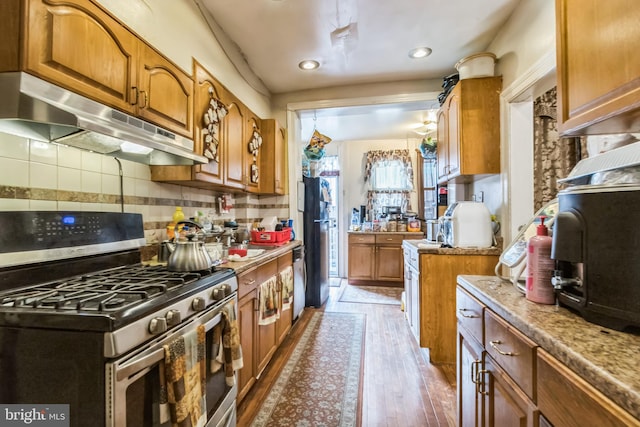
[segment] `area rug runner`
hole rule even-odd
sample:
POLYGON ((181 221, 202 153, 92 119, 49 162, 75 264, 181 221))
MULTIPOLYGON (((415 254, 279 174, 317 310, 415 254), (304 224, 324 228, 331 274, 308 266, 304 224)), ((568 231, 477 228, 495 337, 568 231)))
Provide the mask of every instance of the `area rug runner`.
POLYGON ((340 427, 357 426, 362 379, 364 344, 365 315, 357 313, 315 312, 290 357, 266 398, 252 424, 253 427, 274 426, 306 426, 340 427))
POLYGON ((347 284, 339 299, 340 302, 361 303, 388 304, 401 305, 401 295, 403 288, 384 287, 376 286, 356 286, 347 284))

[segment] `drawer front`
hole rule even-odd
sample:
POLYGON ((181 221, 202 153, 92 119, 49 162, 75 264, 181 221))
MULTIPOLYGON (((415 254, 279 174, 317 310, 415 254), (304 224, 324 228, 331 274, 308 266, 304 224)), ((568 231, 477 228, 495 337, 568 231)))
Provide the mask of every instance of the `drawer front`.
POLYGON ((352 244, 356 243, 357 244, 374 244, 375 242, 375 235, 371 234, 349 234, 349 243, 352 244))
POLYGON ((535 402, 534 364, 536 344, 516 330, 490 311, 486 309, 484 313, 485 327, 485 348, 487 352, 527 395, 531 399, 535 402))
POLYGON ((559 426, 577 427, 586 426, 640 426, 640 421, 621 408, 552 356, 544 351, 539 349, 537 353, 537 362, 538 406, 542 414, 552 425, 559 426))
POLYGON ((237 276, 238 282, 238 299, 241 299, 242 297, 256 289, 256 288, 260 282, 258 279, 258 268, 245 272, 237 276))
POLYGON ((274 276, 278 274, 278 262, 277 258, 259 266, 257 270, 258 272, 258 277, 259 283, 262 283, 274 276))
POLYGON ((390 234, 386 235, 382 234, 378 234, 380 235, 375 235, 375 243, 378 245, 391 245, 398 246, 402 245, 402 241, 404 240, 404 236, 399 234, 390 234))
POLYGON ((483 309, 483 305, 478 301, 463 290, 457 287, 456 294, 456 313, 459 324, 465 328, 480 344, 484 344, 483 337, 484 326, 483 309))

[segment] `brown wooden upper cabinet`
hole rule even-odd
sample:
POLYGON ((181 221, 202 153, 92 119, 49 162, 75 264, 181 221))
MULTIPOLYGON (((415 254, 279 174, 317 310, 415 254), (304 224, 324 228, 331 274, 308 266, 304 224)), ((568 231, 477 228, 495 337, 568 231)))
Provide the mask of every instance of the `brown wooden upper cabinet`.
POLYGON ((262 120, 262 127, 263 147, 261 150, 261 172, 260 193, 267 194, 282 195, 288 193, 287 178, 287 165, 288 163, 287 150, 286 129, 280 126, 278 122, 274 119, 262 120))
POLYGON ((257 143, 256 137, 263 140, 261 127, 262 127, 261 119, 247 109, 247 121, 244 132, 243 147, 244 161, 245 191, 252 193, 260 193, 260 184, 264 176, 264 170, 261 166, 260 160, 263 154, 265 148, 264 144, 257 148, 254 145, 251 149, 249 145, 257 143), (254 137, 254 130, 257 136, 254 137))
MULTIPOLYGON (((209 148, 212 157, 217 155, 218 161, 213 159, 206 164, 167 166, 151 166, 151 179, 155 181, 168 182, 202 188, 210 188, 223 185, 225 180, 224 173, 224 164, 221 160, 225 155, 226 149, 221 132, 221 126, 218 125, 217 139, 210 143, 214 145, 209 148)), ((211 107, 211 100, 215 99, 224 105, 227 101, 224 97, 227 93, 221 83, 212 76, 201 64, 194 60, 193 65, 194 90, 193 125, 194 152, 204 155, 206 144, 204 130, 207 126, 204 117, 211 107)))
POLYGON ((442 183, 451 180, 464 180, 471 175, 495 174, 500 172, 500 119, 499 96, 503 80, 499 77, 493 77, 466 79, 460 80, 450 93, 438 112, 437 119, 437 156, 438 182, 442 183))
POLYGON ((557 44, 558 126, 562 136, 575 135, 638 132, 640 128, 640 56, 637 51, 640 38, 640 8, 637 0, 613 0, 604 2, 596 0, 586 0, 578 2, 566 0, 556 0, 557 44))
POLYGON ((137 37, 101 8, 89 0, 4 0, 0 6, 0 11, 5 20, 9 20, 0 31, 4 44, 16 47, 0 49, 0 71, 13 71, 24 70, 41 78, 112 107, 147 120, 169 130, 190 138, 192 134, 192 105, 193 83, 190 76, 137 37), (22 32, 24 39, 19 38, 22 32))
POLYGON ((286 131, 273 119, 262 120, 244 105, 213 76, 207 69, 194 59, 193 64, 194 94, 194 104, 193 111, 194 131, 193 135, 195 152, 203 155, 206 146, 204 130, 207 126, 204 117, 211 107, 210 103, 212 99, 225 106, 228 111, 227 115, 220 120, 216 142, 213 149, 217 155, 217 160, 213 159, 208 163, 199 165, 151 166, 151 177, 153 181, 167 182, 194 187, 227 191, 243 191, 264 194, 286 194, 286 131), (254 129, 260 134, 263 142, 254 161, 254 156, 249 151, 249 145, 254 129), (253 166, 257 166, 258 182, 251 181, 251 175, 253 166))

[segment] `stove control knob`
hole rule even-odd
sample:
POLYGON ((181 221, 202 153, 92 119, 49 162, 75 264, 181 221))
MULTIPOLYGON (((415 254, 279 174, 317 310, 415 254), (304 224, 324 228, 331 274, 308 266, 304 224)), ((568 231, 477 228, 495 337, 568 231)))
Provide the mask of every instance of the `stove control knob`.
POLYGON ((166 322, 169 327, 177 325, 181 322, 181 315, 179 310, 175 309, 172 309, 167 312, 165 316, 166 322))
POLYGON ((225 296, 227 296, 231 295, 232 291, 231 287, 230 285, 225 283, 221 285, 221 289, 223 290, 225 296))
POLYGON ((205 309, 206 307, 206 302, 203 298, 197 297, 192 302, 192 306, 193 310, 197 311, 201 311, 205 309))
POLYGON ((167 331, 167 320, 163 317, 156 317, 151 320, 148 328, 150 333, 156 335, 164 332, 167 331))
POLYGON ((222 287, 217 287, 213 289, 212 294, 212 298, 216 301, 221 301, 225 296, 224 289, 223 291, 222 287))

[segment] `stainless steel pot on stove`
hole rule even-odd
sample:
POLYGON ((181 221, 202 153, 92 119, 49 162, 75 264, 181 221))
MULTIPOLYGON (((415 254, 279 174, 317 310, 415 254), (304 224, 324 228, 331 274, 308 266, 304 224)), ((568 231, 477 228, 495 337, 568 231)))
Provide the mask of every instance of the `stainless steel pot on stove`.
MULTIPOLYGON (((167 262, 167 268, 169 271, 182 272, 201 271, 209 269, 212 266, 213 262, 204 245, 204 239, 200 240, 198 237, 198 233, 194 231, 186 234, 187 241, 176 240, 175 242, 164 242, 163 244, 170 253, 167 262)), ((197 228, 202 229, 197 223, 190 221, 181 221, 176 224, 176 227, 181 224, 197 228)))

